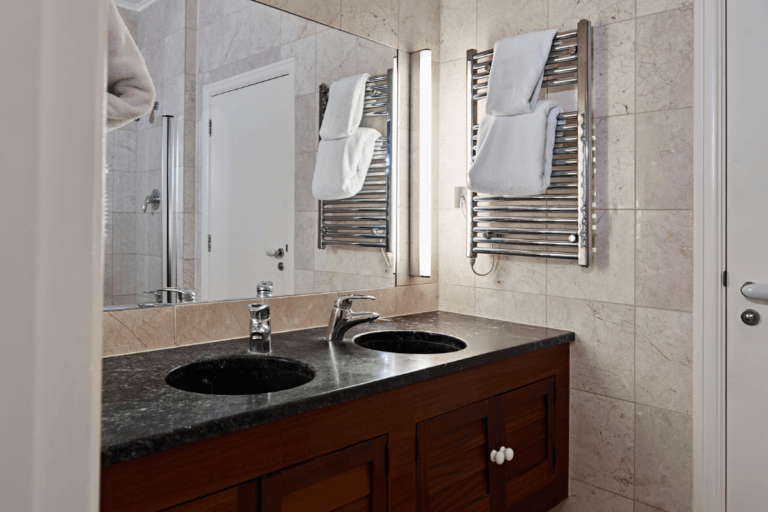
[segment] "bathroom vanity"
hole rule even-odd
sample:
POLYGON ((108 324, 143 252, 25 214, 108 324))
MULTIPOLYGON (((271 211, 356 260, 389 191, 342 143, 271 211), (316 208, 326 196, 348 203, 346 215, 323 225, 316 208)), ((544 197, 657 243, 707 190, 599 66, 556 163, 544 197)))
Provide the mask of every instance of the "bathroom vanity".
POLYGON ((568 489, 569 345, 574 333, 450 313, 436 312, 390 318, 352 328, 341 343, 324 341, 321 327, 273 335, 271 356, 247 354, 248 338, 108 358, 104 360, 101 509, 105 511, 287 511, 337 512, 401 510, 478 512, 504 510, 547 511, 566 498, 568 489), (310 367, 313 378, 305 384, 278 392, 228 396, 181 391, 166 384, 166 375, 185 364, 224 358, 290 358, 310 367), (465 349, 439 354, 405 354, 369 349, 354 343, 359 334, 384 330, 415 330, 456 336, 467 345, 465 349))

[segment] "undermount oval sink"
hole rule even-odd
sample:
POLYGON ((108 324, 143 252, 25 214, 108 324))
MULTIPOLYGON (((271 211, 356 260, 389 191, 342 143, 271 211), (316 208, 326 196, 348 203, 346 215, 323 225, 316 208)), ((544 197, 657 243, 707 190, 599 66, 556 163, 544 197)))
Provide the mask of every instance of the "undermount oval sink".
POLYGON ((193 393, 223 395, 251 395, 275 392, 294 388, 310 382, 315 376, 315 370, 310 366, 297 360, 267 356, 247 356, 243 355, 212 359, 191 363, 172 370, 165 378, 166 383, 175 388, 193 393))
POLYGON ((376 331, 358 335, 353 339, 354 343, 362 347, 379 351, 406 354, 437 354, 448 353, 462 350, 466 348, 467 344, 459 338, 444 334, 420 331, 376 331))

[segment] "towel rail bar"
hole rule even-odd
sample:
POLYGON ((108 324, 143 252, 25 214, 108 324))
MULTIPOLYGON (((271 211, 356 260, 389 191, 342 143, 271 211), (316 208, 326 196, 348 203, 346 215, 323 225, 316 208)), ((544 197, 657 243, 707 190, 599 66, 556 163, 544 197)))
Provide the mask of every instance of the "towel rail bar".
MULTIPOLYGON (((503 256, 525 256, 576 260, 580 266, 589 266, 593 256, 592 204, 593 198, 593 125, 591 96, 592 80, 592 28, 589 20, 580 20, 577 30, 562 32, 555 37, 547 60, 542 83, 543 88, 565 85, 575 85, 578 99, 577 110, 559 114, 554 143, 562 146, 554 148, 552 179, 546 193, 532 196, 481 195, 468 191, 467 197, 470 207, 467 216, 467 257, 473 259, 479 254, 503 256), (513 248, 524 245, 573 249, 573 252, 551 251, 535 251, 513 248), (558 240, 533 238, 542 236, 562 237, 558 240), (511 247, 486 247, 489 244, 511 247), (557 205, 547 204, 551 201, 558 201, 557 205), (508 215, 518 213, 529 215, 508 215)), ((476 154, 479 129, 478 101, 487 97, 488 81, 493 63, 494 51, 468 50, 466 63, 467 105, 467 171, 471 167, 476 154)))

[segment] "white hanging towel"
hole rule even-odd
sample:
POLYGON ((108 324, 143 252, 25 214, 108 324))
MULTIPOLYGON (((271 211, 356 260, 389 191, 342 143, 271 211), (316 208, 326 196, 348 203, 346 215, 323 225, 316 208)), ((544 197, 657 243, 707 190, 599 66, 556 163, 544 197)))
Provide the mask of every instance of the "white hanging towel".
POLYGON ((330 87, 328 103, 323 117, 323 121, 319 133, 320 137, 324 140, 333 140, 351 136, 355 133, 362 119, 366 82, 370 74, 361 74, 344 78, 332 83, 330 87))
POLYGON ((370 128, 358 128, 351 136, 333 140, 323 140, 319 143, 312 185, 312 191, 315 198, 319 200, 332 200, 343 199, 354 196, 361 190, 373 157, 375 142, 381 135, 377 130, 370 128))
POLYGON ((534 113, 511 116, 484 116, 480 123, 477 156, 468 174, 468 187, 471 191, 479 193, 518 196, 537 195, 545 192, 550 183, 557 116, 563 111, 554 101, 545 100, 538 103, 534 113))
POLYGON ((557 33, 556 29, 524 34, 500 40, 495 43, 486 104, 486 115, 506 116, 532 113, 536 107, 541 86, 544 68, 550 52, 553 39, 557 33))

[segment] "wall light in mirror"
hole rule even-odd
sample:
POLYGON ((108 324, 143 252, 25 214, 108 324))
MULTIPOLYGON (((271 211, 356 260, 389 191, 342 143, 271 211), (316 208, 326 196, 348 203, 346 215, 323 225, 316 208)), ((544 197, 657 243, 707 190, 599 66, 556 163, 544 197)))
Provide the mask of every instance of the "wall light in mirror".
POLYGON ((410 62, 411 80, 411 108, 410 201, 410 276, 432 277, 432 179, 433 145, 432 72, 432 51, 427 49, 412 53, 410 62))

